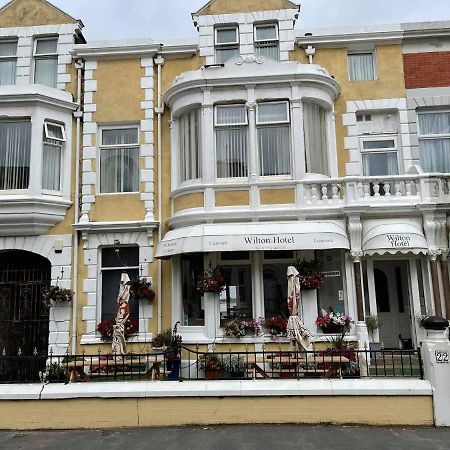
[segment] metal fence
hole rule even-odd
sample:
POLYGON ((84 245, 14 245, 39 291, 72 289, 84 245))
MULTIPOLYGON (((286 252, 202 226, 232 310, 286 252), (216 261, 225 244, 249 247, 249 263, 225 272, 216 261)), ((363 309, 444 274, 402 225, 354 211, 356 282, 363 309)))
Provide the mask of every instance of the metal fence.
POLYGON ((154 351, 149 353, 120 355, 114 354, 44 356, 35 354, 31 356, 19 355, 12 356, 0 355, 0 383, 23 383, 56 382, 63 383, 83 381, 95 382, 101 381, 174 380, 246 379, 251 380, 266 379, 349 378, 371 378, 375 377, 404 378, 423 378, 423 370, 420 350, 380 350, 376 351, 362 350, 333 350, 302 352, 283 351, 237 352, 231 350, 227 352, 204 352, 184 346, 160 352, 154 351))

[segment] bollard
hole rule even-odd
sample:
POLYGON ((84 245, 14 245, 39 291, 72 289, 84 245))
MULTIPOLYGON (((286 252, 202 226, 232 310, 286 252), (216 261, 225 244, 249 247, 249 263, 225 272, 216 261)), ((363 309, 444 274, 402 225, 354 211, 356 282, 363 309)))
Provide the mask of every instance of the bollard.
POLYGON ((427 317, 422 323, 427 335, 422 344, 421 351, 424 370, 424 377, 431 382, 433 393, 433 400, 434 418, 435 426, 450 426, 450 343, 448 335, 449 322, 445 319, 441 317, 427 317))

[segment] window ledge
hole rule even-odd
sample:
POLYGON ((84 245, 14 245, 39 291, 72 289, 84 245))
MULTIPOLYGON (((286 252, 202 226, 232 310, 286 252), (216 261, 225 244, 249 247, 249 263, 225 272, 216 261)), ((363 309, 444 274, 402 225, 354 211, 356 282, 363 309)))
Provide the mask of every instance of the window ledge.
POLYGON ((56 196, 44 196, 39 197, 24 195, 2 195, 0 190, 0 235, 16 236, 17 235, 38 235, 45 234, 49 228, 63 221, 66 215, 66 211, 73 203, 60 197, 56 196))
MULTIPOLYGON (((95 335, 82 335, 80 343, 82 345, 111 345, 111 343, 103 341, 99 336, 95 335)), ((141 332, 143 333, 139 333, 126 341, 127 344, 138 343, 150 343, 153 338, 153 333, 147 333, 141 332)))

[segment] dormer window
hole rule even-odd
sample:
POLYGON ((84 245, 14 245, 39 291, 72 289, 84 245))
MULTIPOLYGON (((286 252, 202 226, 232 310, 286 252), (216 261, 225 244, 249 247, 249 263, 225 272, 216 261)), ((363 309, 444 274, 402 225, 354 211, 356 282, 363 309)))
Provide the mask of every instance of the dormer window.
POLYGON ((238 26, 237 25, 233 26, 229 26, 217 28, 215 30, 215 44, 216 64, 223 64, 231 58, 239 55, 239 35, 238 26))
POLYGON ((279 47, 279 41, 278 28, 277 24, 260 24, 254 26, 254 38, 255 52, 256 54, 271 58, 275 60, 280 60, 279 47))
POLYGON ((34 57, 34 83, 56 88, 57 84, 57 69, 58 59, 57 48, 58 38, 39 38, 35 40, 34 57))

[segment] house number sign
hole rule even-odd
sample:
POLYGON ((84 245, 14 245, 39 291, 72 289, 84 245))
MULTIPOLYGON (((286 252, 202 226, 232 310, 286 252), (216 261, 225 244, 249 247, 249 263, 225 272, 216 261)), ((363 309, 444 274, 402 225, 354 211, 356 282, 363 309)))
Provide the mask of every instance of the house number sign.
POLYGON ((443 364, 449 364, 449 352, 447 351, 443 351, 437 350, 435 351, 436 363, 443 364))

